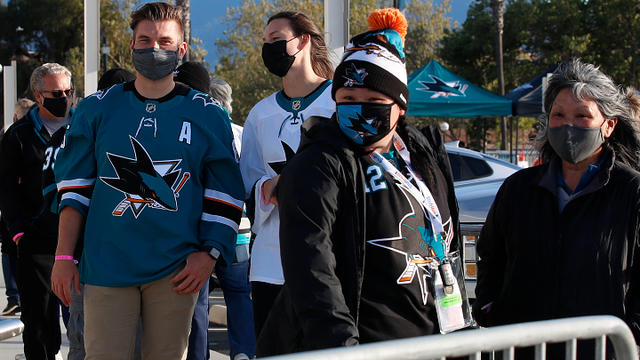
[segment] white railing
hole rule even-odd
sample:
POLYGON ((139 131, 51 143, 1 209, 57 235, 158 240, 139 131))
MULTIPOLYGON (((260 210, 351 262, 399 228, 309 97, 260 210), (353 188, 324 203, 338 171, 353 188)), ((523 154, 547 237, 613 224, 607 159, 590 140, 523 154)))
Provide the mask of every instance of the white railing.
POLYGON ((4 319, 0 319, 0 341, 8 339, 22 334, 24 327, 23 323, 20 320, 11 318, 6 318, 4 319))
POLYGON ((471 359, 480 360, 482 352, 503 351, 503 359, 514 359, 515 347, 535 347, 535 358, 541 360, 546 359, 546 342, 552 343, 566 342, 566 359, 576 360, 577 340, 596 339, 596 359, 605 360, 607 339, 611 342, 617 360, 639 360, 633 336, 627 325, 621 320, 612 316, 590 316, 525 323, 458 332, 445 335, 438 335, 396 340, 342 348, 322 350, 265 358, 275 360, 393 360, 406 359, 423 360, 467 356, 471 359))

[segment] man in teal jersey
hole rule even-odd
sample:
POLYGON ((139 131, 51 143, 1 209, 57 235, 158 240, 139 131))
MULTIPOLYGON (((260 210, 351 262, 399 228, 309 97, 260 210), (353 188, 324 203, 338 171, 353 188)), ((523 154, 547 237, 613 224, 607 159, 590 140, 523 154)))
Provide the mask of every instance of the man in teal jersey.
POLYGON ((137 79, 133 82, 117 85, 88 97, 78 107, 77 115, 67 132, 54 169, 59 193, 60 209, 60 230, 52 281, 53 290, 66 304, 70 302, 71 283, 85 283, 85 342, 87 359, 124 359, 132 356, 138 320, 142 322, 142 359, 181 359, 186 349, 192 313, 198 292, 209 276, 216 261, 233 262, 235 239, 242 213, 243 186, 233 149, 233 138, 227 114, 217 102, 204 94, 173 82, 173 70, 186 52, 179 9, 165 3, 148 3, 132 13, 133 38, 130 43, 137 79), (84 217, 87 223, 84 232, 85 243, 79 270, 75 267, 72 255, 84 217))

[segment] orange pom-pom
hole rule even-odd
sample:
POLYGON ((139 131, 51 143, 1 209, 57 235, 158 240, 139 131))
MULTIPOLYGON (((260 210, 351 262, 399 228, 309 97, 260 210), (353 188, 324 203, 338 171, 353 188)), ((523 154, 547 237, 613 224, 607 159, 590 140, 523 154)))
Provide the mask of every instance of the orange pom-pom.
POLYGON ((397 31, 400 35, 403 43, 404 43, 407 32, 408 25, 405 16, 399 9, 393 8, 388 8, 384 9, 378 9, 372 12, 368 17, 369 31, 375 30, 390 29, 397 31))

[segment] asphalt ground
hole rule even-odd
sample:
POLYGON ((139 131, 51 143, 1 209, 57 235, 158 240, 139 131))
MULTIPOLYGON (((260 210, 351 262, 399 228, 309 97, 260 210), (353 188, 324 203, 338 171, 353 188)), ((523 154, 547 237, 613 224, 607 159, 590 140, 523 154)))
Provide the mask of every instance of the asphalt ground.
MULTIPOLYGON (((212 360, 222 360, 229 359, 229 347, 226 326, 226 317, 224 303, 221 291, 217 289, 211 293, 210 299, 210 303, 213 308, 215 323, 211 322, 209 328, 209 341, 210 355, 212 360)), ((24 354, 23 347, 22 336, 20 335, 0 342, 0 360, 14 360, 17 354, 24 354)), ((61 353, 64 359, 68 357, 69 343, 66 334, 66 330, 60 317, 60 322, 62 337, 61 353)), ((0 275, 0 310, 4 309, 7 304, 7 299, 5 295, 5 290, 4 277, 0 275)), ((6 317, 0 316, 0 318, 15 318, 19 319, 19 316, 12 316, 6 317)))

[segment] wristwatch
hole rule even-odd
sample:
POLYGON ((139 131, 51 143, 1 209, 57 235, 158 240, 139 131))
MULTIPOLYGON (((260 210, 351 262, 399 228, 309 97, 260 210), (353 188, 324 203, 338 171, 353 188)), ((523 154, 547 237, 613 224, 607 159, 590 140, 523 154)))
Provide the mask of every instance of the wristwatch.
POLYGON ((220 255, 220 251, 214 247, 212 246, 207 246, 203 247, 203 251, 206 251, 210 257, 211 256, 214 260, 217 260, 218 259, 220 255))

